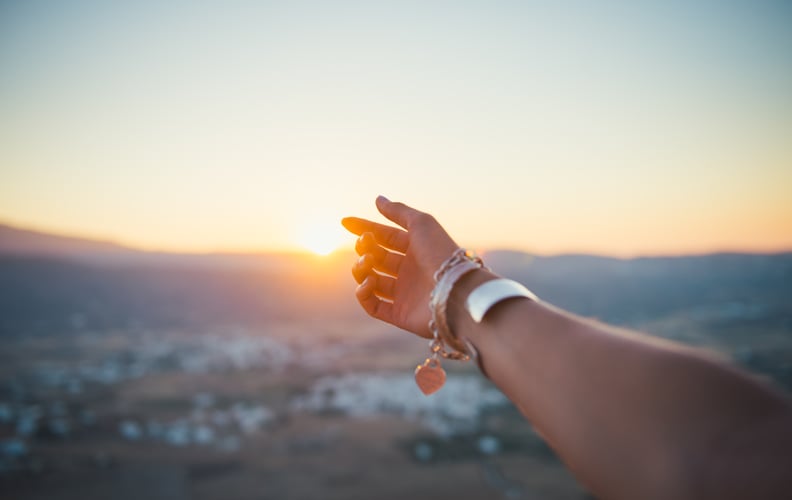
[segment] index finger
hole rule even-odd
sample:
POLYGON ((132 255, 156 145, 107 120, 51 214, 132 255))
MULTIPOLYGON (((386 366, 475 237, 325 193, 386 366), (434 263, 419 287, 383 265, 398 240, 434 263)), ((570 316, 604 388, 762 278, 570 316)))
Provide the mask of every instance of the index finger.
POLYGON ((359 235, 368 232, 373 233, 378 244, 401 253, 406 253, 409 243, 409 237, 407 232, 403 230, 364 219, 355 217, 347 217, 342 220, 342 224, 346 229, 354 234, 359 235))

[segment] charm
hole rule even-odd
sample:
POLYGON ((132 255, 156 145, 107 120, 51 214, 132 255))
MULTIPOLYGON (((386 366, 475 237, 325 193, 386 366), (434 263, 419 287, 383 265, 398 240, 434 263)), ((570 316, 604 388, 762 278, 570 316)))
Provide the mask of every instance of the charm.
POLYGON ((427 396, 439 390, 444 385, 446 378, 446 373, 442 367, 439 360, 435 358, 427 358, 423 364, 416 367, 415 374, 416 383, 421 391, 427 396))

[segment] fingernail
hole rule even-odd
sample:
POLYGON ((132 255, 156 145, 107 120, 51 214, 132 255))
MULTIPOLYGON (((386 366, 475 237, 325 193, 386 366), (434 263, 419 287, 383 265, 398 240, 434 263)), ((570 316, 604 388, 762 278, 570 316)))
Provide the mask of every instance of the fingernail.
POLYGON ((386 196, 380 195, 377 197, 377 201, 391 202, 390 201, 386 196))

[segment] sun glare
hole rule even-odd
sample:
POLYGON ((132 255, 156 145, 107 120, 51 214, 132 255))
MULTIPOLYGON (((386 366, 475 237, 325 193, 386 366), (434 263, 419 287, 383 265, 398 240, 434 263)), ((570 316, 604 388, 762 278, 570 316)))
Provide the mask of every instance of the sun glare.
POLYGON ((302 248, 316 255, 325 256, 330 254, 349 241, 349 236, 344 231, 338 222, 331 223, 327 222, 315 222, 304 226, 298 235, 298 245, 302 248))

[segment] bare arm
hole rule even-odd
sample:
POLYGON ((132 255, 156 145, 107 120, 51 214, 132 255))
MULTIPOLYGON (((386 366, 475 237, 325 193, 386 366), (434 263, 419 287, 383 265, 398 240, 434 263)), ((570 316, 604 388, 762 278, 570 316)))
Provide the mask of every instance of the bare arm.
MULTIPOLYGON (((493 381, 521 410, 583 484, 595 494, 607 498, 784 498, 792 488, 792 410, 785 396, 730 365, 683 346, 583 319, 540 302, 514 298, 496 305, 481 324, 474 323, 462 306, 467 295, 479 284, 497 276, 484 270, 468 274, 456 285, 449 300, 448 319, 454 333, 468 339, 480 352, 484 369, 493 381)), ((356 294, 363 308, 373 316, 422 336, 428 336, 428 296, 433 286, 432 273, 457 246, 433 218, 404 205, 379 198, 377 204, 382 213, 407 231, 355 218, 345 219, 344 226, 361 237, 356 248, 362 257, 352 270, 360 285, 356 294), (395 277, 382 276, 373 269, 395 277)))
POLYGON ((459 303, 477 282, 491 278, 480 272, 460 283, 450 308, 457 333, 469 338, 481 350, 484 366, 493 381, 515 402, 577 476, 590 490, 607 498, 765 498, 782 497, 788 494, 792 449, 792 422, 788 402, 772 389, 719 360, 678 345, 582 319, 542 303, 519 299, 499 304, 481 325, 474 324, 459 303))

